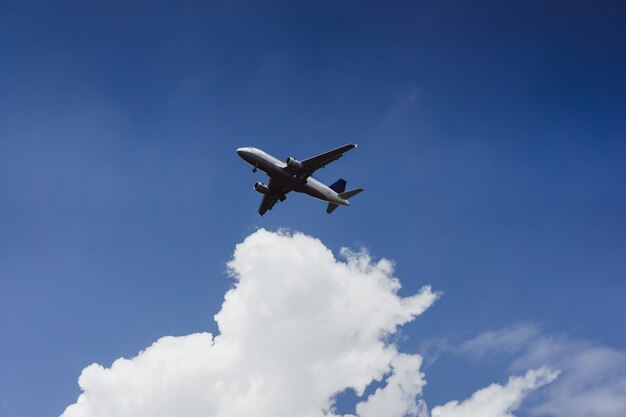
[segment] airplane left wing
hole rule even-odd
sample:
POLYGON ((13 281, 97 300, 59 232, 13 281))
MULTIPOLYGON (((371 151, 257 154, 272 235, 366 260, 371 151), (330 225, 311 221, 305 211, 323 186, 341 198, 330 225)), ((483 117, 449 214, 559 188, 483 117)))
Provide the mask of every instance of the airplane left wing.
POLYGON ((342 157, 344 153, 356 147, 356 144, 348 144, 343 146, 327 152, 302 161, 301 163, 305 172, 305 178, 313 174, 313 172, 342 157))

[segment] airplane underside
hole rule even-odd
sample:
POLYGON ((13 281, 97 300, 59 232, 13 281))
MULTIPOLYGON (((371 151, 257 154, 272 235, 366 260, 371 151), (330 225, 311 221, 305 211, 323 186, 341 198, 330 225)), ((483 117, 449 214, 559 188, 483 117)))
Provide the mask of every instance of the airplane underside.
POLYGON ((300 161, 290 157, 284 162, 256 148, 238 148, 237 153, 253 167, 253 173, 259 169, 266 173, 270 179, 267 185, 257 181, 254 185, 254 190, 264 195, 259 208, 259 214, 264 215, 267 210, 271 210, 276 202, 286 200, 286 194, 292 191, 306 194, 316 199, 328 202, 327 213, 330 213, 340 205, 349 206, 348 198, 362 192, 361 188, 345 192, 345 180, 339 180, 330 187, 314 179, 311 175, 316 170, 341 157, 343 153, 356 147, 353 143, 313 157, 300 161))

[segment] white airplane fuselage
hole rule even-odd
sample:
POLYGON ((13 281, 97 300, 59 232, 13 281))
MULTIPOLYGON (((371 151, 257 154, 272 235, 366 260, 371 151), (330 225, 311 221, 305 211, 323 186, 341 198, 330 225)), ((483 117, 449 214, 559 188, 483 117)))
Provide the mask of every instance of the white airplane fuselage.
POLYGON ((251 147, 244 147, 237 149, 237 154, 249 164, 254 167, 254 170, 259 169, 266 173, 272 182, 296 192, 304 193, 314 198, 339 205, 348 206, 350 205, 349 201, 340 197, 337 192, 310 176, 305 179, 301 179, 293 175, 289 170, 287 164, 259 149, 251 147))

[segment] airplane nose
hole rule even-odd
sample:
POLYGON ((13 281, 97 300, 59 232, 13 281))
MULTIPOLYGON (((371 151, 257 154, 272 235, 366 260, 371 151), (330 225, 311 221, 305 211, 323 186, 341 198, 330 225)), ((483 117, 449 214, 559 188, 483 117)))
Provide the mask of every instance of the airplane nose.
POLYGON ((241 157, 243 157, 245 150, 245 148, 238 148, 237 150, 237 154, 241 157))

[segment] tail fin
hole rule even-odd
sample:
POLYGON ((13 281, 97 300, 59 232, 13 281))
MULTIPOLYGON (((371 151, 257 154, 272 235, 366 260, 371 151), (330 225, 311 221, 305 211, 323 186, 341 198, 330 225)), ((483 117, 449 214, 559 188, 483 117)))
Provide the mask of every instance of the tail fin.
POLYGON ((328 188, 330 188, 337 193, 343 193, 345 190, 346 185, 346 181, 343 179, 339 179, 328 188))
MULTIPOLYGON (((363 188, 358 188, 346 192, 342 192, 338 194, 339 197, 346 200, 358 194, 363 191, 363 188)), ((338 206, 338 204, 333 203, 329 203, 326 212, 329 214, 333 212, 338 206)))
POLYGON ((346 192, 339 193, 338 196, 343 199, 347 200, 363 191, 365 189, 361 188, 357 188, 346 192))

